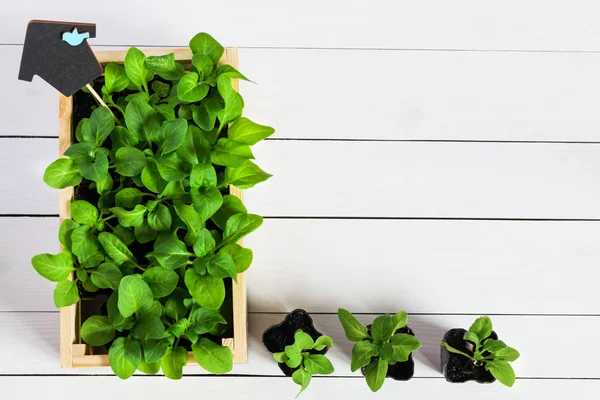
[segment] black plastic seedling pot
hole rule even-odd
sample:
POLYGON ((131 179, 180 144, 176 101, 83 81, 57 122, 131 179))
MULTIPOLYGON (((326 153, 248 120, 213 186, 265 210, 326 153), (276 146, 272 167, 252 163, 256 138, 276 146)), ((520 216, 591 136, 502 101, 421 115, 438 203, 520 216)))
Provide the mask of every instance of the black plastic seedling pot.
MULTIPOLYGON (((398 362, 393 365, 388 365, 388 370, 385 378, 391 378, 395 380, 402 381, 408 381, 413 377, 414 373, 414 362, 413 357, 411 352, 407 361, 403 362, 398 362)), ((399 329, 394 333, 402 333, 412 335, 410 336, 415 336, 413 332, 410 327, 406 326, 399 329)), ((364 377, 365 373, 366 367, 361 368, 361 372, 364 377)), ((369 336, 371 333, 371 325, 367 325, 369 336)), ((373 357, 372 360, 376 358, 377 357, 373 357)))
MULTIPOLYGON (((263 333, 262 340, 264 345, 269 352, 274 353, 285 351, 285 347, 294 343, 294 338, 295 332, 299 329, 311 336, 314 341, 323 334, 314 328, 313 320, 305 310, 297 309, 288 313, 282 322, 276 325, 271 326, 263 333)), ((291 376, 297 368, 290 368, 284 363, 278 363, 280 370, 287 376, 291 376)), ((323 354, 327 353, 328 349, 327 347, 320 351, 312 350, 308 351, 312 354, 323 354)))
MULTIPOLYGON (((462 355, 449 352, 443 345, 441 348, 441 365, 443 374, 448 382, 457 383, 463 383, 469 381, 475 381, 479 383, 493 383, 495 379, 490 372, 486 370, 484 364, 476 365, 473 361, 462 355)), ((452 347, 467 354, 473 354, 473 350, 469 348, 468 342, 463 339, 466 329, 451 329, 445 335, 443 341, 447 343, 452 347)), ((489 338, 497 340, 499 336, 493 331, 489 338)))

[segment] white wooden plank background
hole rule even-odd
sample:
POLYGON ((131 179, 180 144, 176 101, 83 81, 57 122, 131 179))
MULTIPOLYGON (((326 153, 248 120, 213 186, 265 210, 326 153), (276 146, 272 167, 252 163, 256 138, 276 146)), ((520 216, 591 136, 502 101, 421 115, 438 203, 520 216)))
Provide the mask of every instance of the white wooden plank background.
POLYGON ((600 234, 600 77, 600 4, 594 0, 556 1, 528 0, 462 0, 451 2, 396 0, 219 1, 180 1, 173 13, 166 14, 157 0, 140 3, 106 0, 100 8, 76 0, 24 0, 0 5, 0 79, 3 95, 0 109, 0 287, 0 398, 81 398, 134 397, 142 391, 148 400, 199 392, 210 398, 293 398, 297 386, 282 376, 259 341, 262 331, 296 306, 312 310, 317 328, 333 336, 337 344, 331 352, 337 377, 314 379, 303 399, 371 397, 366 384, 348 369, 351 345, 344 339, 334 313, 339 306, 358 312, 365 323, 377 313, 406 309, 424 346, 416 357, 416 378, 410 382, 386 382, 378 398, 531 399, 595 398, 600 389, 595 338, 600 330, 599 238, 600 234), (180 382, 138 377, 122 383, 106 370, 61 370, 58 365, 58 318, 51 301, 52 284, 36 276, 28 261, 35 253, 56 251, 57 194, 40 180, 46 165, 57 156, 57 97, 55 91, 37 78, 32 84, 16 81, 26 22, 35 18, 97 22, 99 36, 90 43, 100 50, 116 46, 184 46, 196 31, 208 31, 226 45, 240 47, 240 68, 259 85, 242 84, 248 116, 277 128, 275 137, 256 147, 257 162, 276 177, 246 194, 248 208, 267 217, 264 226, 246 241, 255 253, 255 264, 248 274, 250 313, 250 364, 237 366, 230 377, 206 377, 200 368, 186 368, 187 377, 180 382), (500 336, 523 353, 515 368, 519 379, 513 390, 494 385, 449 385, 438 372, 438 343, 446 329, 468 325, 479 314, 492 314, 500 336), (577 332, 577 348, 565 342, 565 335, 577 332), (136 23, 122 23, 133 14, 136 23))

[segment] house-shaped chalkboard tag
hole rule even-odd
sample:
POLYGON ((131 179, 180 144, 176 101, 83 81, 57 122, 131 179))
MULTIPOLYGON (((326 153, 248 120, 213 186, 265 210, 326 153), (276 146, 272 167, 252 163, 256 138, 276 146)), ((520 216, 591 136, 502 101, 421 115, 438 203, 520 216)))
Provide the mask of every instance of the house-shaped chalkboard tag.
POLYGON ((66 96, 70 96, 102 74, 103 70, 85 39, 96 37, 96 25, 88 23, 77 23, 53 21, 33 20, 28 24, 18 79, 31 82, 36 74, 66 96))

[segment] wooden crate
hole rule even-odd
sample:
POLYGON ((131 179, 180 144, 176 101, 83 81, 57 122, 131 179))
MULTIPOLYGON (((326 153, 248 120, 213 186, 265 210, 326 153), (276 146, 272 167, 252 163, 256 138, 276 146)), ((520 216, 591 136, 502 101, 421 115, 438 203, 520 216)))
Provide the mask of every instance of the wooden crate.
MULTIPOLYGON (((89 355, 88 345, 82 342, 79 333, 82 321, 80 321, 80 302, 72 306, 60 308, 60 350, 61 366, 67 368, 108 366, 108 355, 89 355)), ((223 338, 222 344, 231 347, 235 363, 247 363, 247 304, 245 280, 244 274, 238 274, 237 283, 232 281, 233 323, 233 338, 223 338)), ((74 136, 74 129, 72 121, 73 98, 60 95, 59 100, 59 156, 62 156, 72 143, 74 136)), ((162 49, 142 50, 148 56, 174 53, 177 61, 184 64, 190 64, 192 55, 189 48, 176 48, 174 49, 162 49)), ((73 200, 74 192, 73 188, 61 189, 59 195, 59 208, 60 222, 71 217, 70 210, 70 205, 73 200)), ((123 62, 127 51, 101 51, 95 53, 99 62, 104 65, 112 61, 117 62, 123 62)), ((237 68, 237 48, 226 48, 221 63, 229 64, 237 68)), ((236 187, 230 186, 230 194, 242 199, 242 191, 236 187)), ((233 87, 238 91, 238 81, 233 79, 233 87)), ((189 356, 191 362, 195 359, 190 351, 189 356)))

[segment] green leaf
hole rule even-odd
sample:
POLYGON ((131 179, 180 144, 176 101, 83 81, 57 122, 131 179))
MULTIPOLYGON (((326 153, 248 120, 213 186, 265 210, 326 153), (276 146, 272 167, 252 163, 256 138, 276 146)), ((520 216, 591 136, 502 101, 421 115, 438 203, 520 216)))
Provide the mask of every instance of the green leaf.
POLYGON ((313 349, 320 351, 327 347, 329 348, 333 347, 333 341, 331 337, 329 336, 323 335, 319 337, 318 337, 314 344, 313 349))
POLYGON ((193 311, 191 318, 191 322, 193 325, 193 331, 198 334, 202 335, 210 332, 219 324, 226 325, 227 321, 223 317, 217 310, 213 310, 204 308, 200 308, 193 311))
POLYGON ((211 218, 214 223, 222 230, 225 230, 227 220, 233 215, 241 213, 247 213, 247 210, 242 201, 238 197, 231 195, 224 195, 223 198, 223 204, 219 209, 211 218))
POLYGON ((84 281, 82 281, 82 286, 87 292, 94 293, 98 291, 100 289, 90 280, 92 279, 87 279, 84 281))
MULTIPOLYGON (((494 353, 501 349, 508 347, 503 341, 499 340, 495 340, 493 339, 489 338, 483 342, 483 348, 485 351, 489 351, 490 353, 494 353)), ((466 337, 466 332, 465 335, 466 337)))
POLYGON ((111 294, 108 300, 107 305, 107 311, 109 323, 118 331, 128 330, 132 328, 134 324, 134 321, 132 317, 124 318, 119 311, 118 306, 118 292, 116 291, 111 294))
POLYGON ((124 243, 120 240, 114 235, 110 233, 106 232, 101 232, 98 237, 99 240, 102 246, 111 259, 118 265, 122 265, 125 261, 133 261, 136 259, 131 252, 124 243))
POLYGON ((352 351, 351 366, 351 371, 353 372, 361 368, 367 366, 371 362, 371 358, 378 355, 377 345, 376 347, 371 341, 365 341, 361 340, 356 343, 353 347, 352 351))
POLYGON ((231 78, 225 75, 221 75, 217 81, 217 88, 224 101, 225 107, 217 114, 222 127, 223 126, 241 117, 244 104, 242 97, 236 92, 232 85, 231 78))
POLYGON ((164 83, 160 81, 157 80, 152 82, 151 87, 154 93, 160 96, 161 97, 166 97, 170 94, 171 87, 168 83, 164 83))
POLYGON ((159 340, 163 338, 165 332, 165 328, 163 323, 160 318, 154 315, 142 315, 136 322, 136 324, 133 329, 132 332, 133 337, 140 340, 154 339, 159 340))
POLYGON ((301 386, 301 391, 297 394, 296 398, 309 386, 312 376, 309 372, 302 368, 301 368, 297 370, 292 374, 292 378, 293 382, 301 386))
POLYGON ((59 235, 58 233, 60 243, 67 249, 71 250, 72 244, 71 236, 73 231, 80 225, 71 219, 64 219, 59 229, 59 235))
POLYGON ((230 244, 221 248, 220 252, 228 253, 232 258, 236 268, 238 274, 246 271, 250 266, 252 262, 253 258, 253 254, 252 250, 243 247, 237 244, 230 244))
POLYGON ((111 133, 110 138, 111 136, 112 148, 113 150, 117 150, 122 147, 131 147, 135 146, 139 141, 130 133, 128 129, 122 126, 116 126, 111 133))
POLYGON ((263 224, 263 219, 260 215, 241 213, 230 217, 227 221, 224 233, 222 245, 236 243, 244 237, 259 228, 263 224))
POLYGON ((205 55, 209 57, 214 65, 218 64, 224 52, 223 46, 216 41, 212 36, 206 33, 199 33, 190 40, 189 46, 194 54, 200 54, 205 55))
POLYGON ((164 121, 161 127, 161 146, 163 155, 170 153, 178 149, 183 144, 188 128, 188 124, 186 120, 181 118, 179 118, 172 121, 164 121))
POLYGON ((175 62, 175 58, 174 53, 164 55, 160 56, 151 56, 147 57, 146 62, 146 66, 153 72, 157 74, 164 79, 171 81, 180 80, 185 74, 185 70, 183 66, 175 62))
POLYGON ((520 357, 520 353, 515 349, 507 346, 507 347, 497 350, 494 355, 494 358, 497 359, 511 362, 516 360, 520 357))
POLYGON ((160 231, 167 231, 170 229, 172 222, 172 218, 171 213, 168 207, 163 204, 158 204, 155 209, 149 212, 148 218, 148 222, 151 228, 160 231))
POLYGON ((492 332, 492 324, 491 320, 488 316, 484 316, 479 318, 473 323, 469 329, 469 331, 474 333, 479 337, 480 341, 482 341, 490 336, 492 332))
POLYGON ((125 188, 116 193, 115 197, 116 205, 122 207, 133 208, 141 203, 144 195, 139 189, 130 187, 131 188, 125 188))
POLYGON ((231 371, 233 366, 233 358, 231 350, 229 347, 218 345, 207 338, 201 337, 196 344, 192 345, 192 348, 194 356, 199 365, 206 370, 214 374, 223 374, 231 371))
POLYGON ((126 379, 132 376, 140 365, 142 357, 140 343, 133 338, 119 337, 114 341, 109 350, 108 359, 110 365, 114 373, 121 379, 126 379))
POLYGON ((175 238, 170 238, 155 247, 153 252, 149 254, 155 257, 161 266, 174 270, 185 266, 189 260, 189 256, 193 255, 189 252, 185 243, 175 238))
POLYGON ((276 352, 278 353, 273 353, 273 356, 275 360, 279 363, 285 363, 290 358, 284 353, 286 352, 276 352))
POLYGON ((406 324, 408 319, 408 315, 405 311, 401 311, 392 316, 392 319, 394 327, 394 332, 403 327, 407 325, 406 324))
POLYGON ((216 172, 213 166, 209 164, 203 163, 199 163, 193 167, 191 172, 190 183, 191 186, 197 188, 207 188, 216 187, 217 183, 217 177, 216 172))
POLYGON ((170 334, 174 335, 175 337, 180 338, 184 333, 187 329, 189 325, 189 320, 188 322, 187 318, 182 318, 172 325, 169 328, 167 332, 170 334))
POLYGON ((170 345, 169 340, 165 338, 160 340, 150 339, 145 341, 144 352, 144 358, 146 362, 151 363, 155 363, 160 361, 166 353, 170 345))
POLYGON ((127 228, 140 226, 144 221, 144 216, 147 210, 145 206, 139 204, 132 210, 126 210, 120 207, 113 207, 109 210, 115 215, 116 215, 120 225, 127 228))
MULTIPOLYGON (((97 151, 93 159, 83 160, 78 163, 78 167, 80 171, 82 176, 86 179, 91 180, 95 182, 103 182, 108 174, 109 162, 106 154, 101 151, 97 151)), ((104 148, 98 148, 99 150, 104 148)))
POLYGON ((172 181, 167 184, 165 188, 161 194, 161 196, 170 200, 171 200, 174 205, 178 205, 187 203, 191 202, 190 198, 186 192, 182 181, 172 181))
POLYGON ((197 73, 193 72, 188 72, 179 82, 177 86, 177 96, 181 101, 190 103, 197 102, 203 99, 208 94, 209 90, 209 84, 199 82, 199 77, 197 73))
POLYGON ((225 298, 225 288, 223 280, 209 275, 201 275, 193 269, 188 269, 185 274, 185 284, 187 287, 194 300, 203 307, 210 309, 218 309, 222 304, 225 298))
POLYGON ((202 229, 198 234, 195 241, 193 245, 195 255, 198 257, 203 257, 214 250, 216 245, 215 241, 210 232, 206 229, 202 229))
POLYGON ((300 329, 299 329, 295 332, 294 337, 294 346, 300 350, 299 351, 312 349, 315 343, 311 336, 300 329))
POLYGON ((94 151, 96 147, 95 143, 83 142, 72 144, 64 153, 64 155, 75 161, 79 165, 88 162, 88 163, 92 161, 94 156, 94 151))
POLYGON ((188 104, 181 104, 178 109, 178 114, 179 118, 185 119, 186 121, 192 119, 193 114, 192 111, 191 106, 188 104))
POLYGON ((326 375, 334 373, 334 368, 330 361, 326 356, 318 354, 309 354, 304 361, 304 366, 309 373, 314 374, 326 375))
POLYGON ((158 237, 158 232, 152 229, 149 225, 147 221, 145 221, 139 226, 135 227, 134 231, 135 237, 139 243, 148 243, 153 241, 158 237))
POLYGON ((185 300, 190 298, 190 295, 188 291, 182 288, 176 288, 171 295, 167 300, 165 304, 165 311, 167 315, 174 320, 179 320, 184 317, 187 313, 188 308, 185 304, 185 300))
POLYGON ((109 262, 105 262, 100 265, 96 270, 92 272, 91 279, 94 284, 100 288, 118 290, 119 283, 122 278, 122 273, 120 269, 114 264, 109 262))
POLYGON ((511 365, 506 361, 501 360, 497 360, 492 362, 487 362, 485 365, 486 369, 501 383, 506 386, 511 387, 514 385, 516 378, 515 373, 511 365))
POLYGON ((184 161, 180 159, 177 153, 169 153, 169 154, 158 157, 156 161, 158 165, 158 169, 161 176, 166 182, 173 181, 179 181, 184 179, 190 175, 189 171, 189 167, 184 161))
POLYGON ((387 372, 388 368, 388 363, 380 358, 378 358, 377 361, 370 364, 366 367, 365 373, 365 377, 368 385, 372 392, 377 392, 382 386, 386 377, 387 372))
POLYGON ((224 65, 219 65, 216 71, 217 76, 223 76, 221 75, 227 76, 234 79, 240 79, 245 80, 251 82, 253 81, 251 81, 232 66, 227 64, 222 64, 224 65))
POLYGON ((105 66, 104 70, 105 82, 105 86, 108 94, 125 90, 130 83, 130 81, 125 71, 124 66, 114 62, 111 62, 105 66))
POLYGON ((141 174, 147 163, 146 157, 142 151, 133 147, 123 147, 116 151, 114 164, 115 164, 117 173, 123 176, 132 177, 141 174))
POLYGON ((113 340, 115 336, 115 330, 111 324, 110 324, 107 316, 94 315, 89 318, 82 324, 80 332, 81 338, 87 343, 92 346, 102 346, 113 340))
POLYGON ((126 318, 132 315, 139 310, 153 301, 153 295, 149 286, 138 275, 127 275, 121 281, 118 291, 118 308, 121 315, 126 318))
POLYGON ((138 370, 146 374, 150 375, 154 375, 158 373, 160 369, 160 364, 159 362, 151 363, 147 363, 142 357, 142 359, 139 366, 138 365, 138 370))
POLYGON ((215 128, 216 119, 218 114, 224 107, 224 103, 221 99, 210 97, 212 98, 206 98, 201 102, 197 105, 193 105, 192 108, 194 122, 202 129, 206 131, 210 131, 215 128))
POLYGON ((411 335, 402 333, 398 333, 391 337, 391 342, 393 350, 393 357, 394 361, 401 362, 407 361, 411 353, 417 350, 421 347, 421 344, 417 338, 411 335))
POLYGON ((102 181, 97 182, 96 187, 98 194, 103 194, 108 192, 113 189, 114 184, 113 180, 110 174, 107 173, 105 177, 102 181))
POLYGON ((193 55, 192 60, 192 64, 196 69, 200 75, 200 79, 205 79, 212 71, 214 67, 214 64, 211 58, 207 55, 198 53, 193 55))
POLYGON ((161 193, 165 188, 168 182, 163 179, 159 170, 157 162, 152 158, 148 158, 146 167, 142 170, 141 178, 143 183, 146 188, 155 193, 161 193))
POLYGON ((115 126, 115 121, 109 109, 105 107, 98 107, 92 112, 88 122, 83 124, 82 129, 82 134, 84 141, 96 144, 96 145, 101 146, 111 133, 115 126))
POLYGON ((87 268, 98 265, 105 257, 101 254, 100 245, 97 237, 92 232, 89 226, 80 226, 74 230, 71 236, 73 253, 77 256, 81 265, 87 268))
POLYGON ((127 127, 134 138, 140 142, 150 143, 152 135, 160 129, 161 125, 161 118, 153 108, 147 102, 140 98, 135 98, 129 102, 125 110, 125 120, 127 127))
POLYGON ((266 138, 272 135, 275 131, 272 127, 261 125, 254 122, 245 117, 241 117, 230 126, 228 130, 228 137, 237 142, 244 143, 248 145, 253 145, 266 138))
POLYGON ((221 193, 217 188, 204 188, 206 189, 191 188, 190 193, 194 208, 200 215, 203 221, 206 221, 213 216, 220 207, 221 207, 223 200, 221 193))
POLYGON ((158 104, 153 106, 154 109, 162 116, 167 120, 175 120, 176 118, 175 114, 174 107, 168 104, 158 104))
POLYGON ((265 172, 250 160, 246 160, 240 167, 235 168, 227 167, 225 171, 225 182, 241 189, 248 189, 254 186, 258 183, 265 181, 273 176, 265 172))
POLYGON ((392 316, 388 314, 379 316, 375 319, 372 325, 371 332, 374 340, 383 342, 387 342, 391 337, 394 331, 394 326, 392 316))
POLYGON ((178 346, 168 348, 166 353, 161 361, 161 367, 163 372, 167 378, 174 379, 181 379, 183 371, 183 367, 187 365, 188 359, 188 352, 184 347, 178 346))
POLYGON ((194 165, 199 163, 206 163, 210 162, 210 158, 211 148, 209 140, 205 136, 204 132, 197 127, 192 125, 188 125, 188 130, 184 142, 176 151, 177 155, 184 161, 189 164, 194 165))
POLYGON ((189 245, 193 245, 197 239, 200 233, 204 227, 204 223, 201 216, 195 211, 194 207, 186 204, 175 205, 175 210, 180 219, 186 224, 188 228, 188 232, 185 238, 185 242, 189 245))
POLYGON ((179 281, 179 277, 177 273, 170 269, 159 266, 147 269, 143 274, 143 278, 149 285, 155 298, 161 298, 170 295, 177 286, 179 281))
POLYGON ((138 88, 145 87, 148 81, 152 80, 154 76, 153 72, 148 68, 145 62, 146 61, 146 57, 143 52, 132 46, 127 53, 124 62, 124 68, 127 75, 133 84, 135 84, 138 88))
POLYGON ((480 342, 479 338, 475 333, 468 331, 466 331, 463 337, 464 340, 467 340, 472 342, 475 344, 475 348, 477 348, 479 346, 479 342, 480 342))
POLYGON ((358 342, 364 339, 369 337, 367 327, 362 324, 348 311, 344 309, 340 308, 338 311, 338 317, 341 323, 347 338, 353 342, 358 342))
POLYGON ((75 186, 81 183, 82 179, 82 176, 79 171, 77 166, 73 160, 65 158, 61 158, 51 163, 45 170, 43 178, 44 182, 49 186, 56 189, 62 189, 71 186, 75 186))
POLYGON ((56 287, 54 291, 54 301, 56 307, 66 307, 75 304, 79 300, 79 296, 76 282, 68 280, 65 280, 58 282, 56 287))
POLYGON ((68 278, 71 272, 75 270, 73 266, 73 262, 70 255, 66 253, 60 253, 55 255, 47 254, 40 254, 33 257, 31 262, 34 268, 40 275, 49 280, 55 282, 63 281, 68 278))
POLYGON ((214 164, 229 167, 241 167, 247 159, 254 159, 251 149, 248 145, 225 138, 220 138, 217 143, 214 150, 211 154, 211 160, 214 164))
POLYGON ((474 358, 470 355, 463 352, 452 347, 447 343, 445 342, 441 342, 441 346, 447 349, 449 352, 462 355, 468 358, 469 359, 474 360, 474 358))

